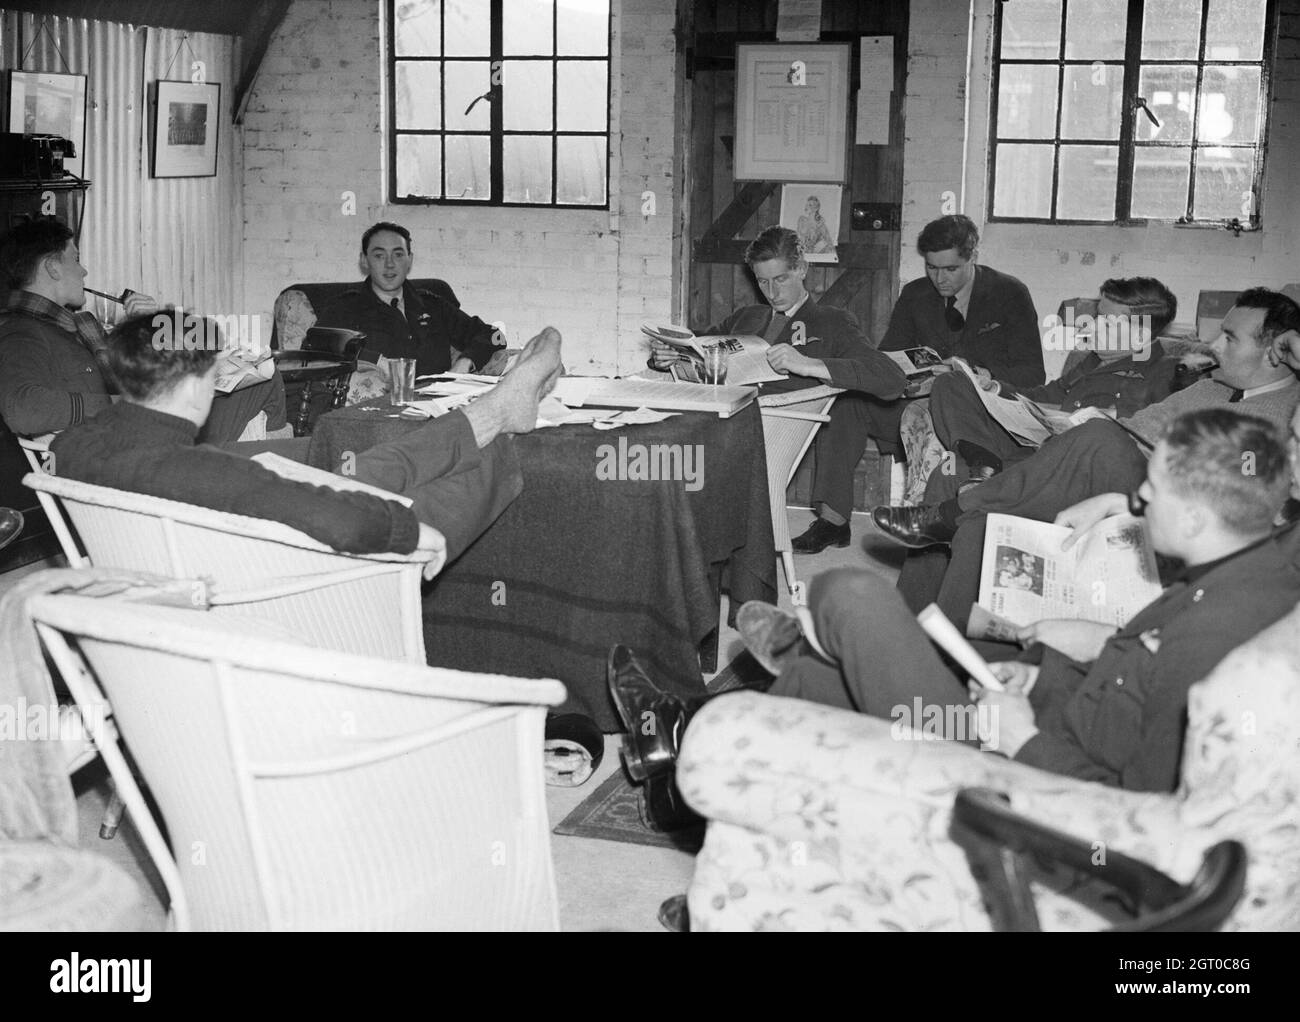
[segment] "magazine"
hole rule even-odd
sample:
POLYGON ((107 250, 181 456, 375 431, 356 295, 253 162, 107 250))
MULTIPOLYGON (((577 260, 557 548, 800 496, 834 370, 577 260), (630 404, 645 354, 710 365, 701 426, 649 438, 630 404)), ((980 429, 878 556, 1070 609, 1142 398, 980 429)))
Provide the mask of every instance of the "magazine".
POLYGON ((954 358, 950 360, 955 371, 963 373, 970 380, 987 412, 1022 446, 1037 447, 1052 436, 1061 434, 1089 419, 1100 417, 1112 418, 1098 409, 1089 407, 1067 414, 1057 409, 1046 407, 1019 394, 1011 398, 1004 397, 995 391, 987 389, 987 381, 981 380, 964 359, 954 358))
POLYGON ((272 379, 275 368, 272 352, 267 351, 259 356, 249 356, 238 348, 232 348, 219 360, 215 388, 218 393, 230 393, 272 379))
POLYGON ((1005 514, 988 515, 978 603, 972 610, 966 633, 972 638, 1014 641, 1017 629, 1044 619, 1086 620, 1121 627, 1161 593, 1155 557, 1143 520, 1127 514, 1105 518, 1086 531, 1068 551, 1060 548, 1072 529, 1005 514))
POLYGON ((933 348, 925 346, 901 350, 883 352, 901 368, 906 375, 910 377, 930 373, 933 367, 943 362, 943 358, 933 348))
POLYGON ((680 382, 702 383, 703 345, 722 343, 728 349, 726 384, 732 386, 749 386, 788 378, 788 374, 773 369, 767 361, 766 352, 772 346, 763 338, 756 335, 696 335, 683 327, 646 324, 641 329, 648 335, 689 353, 691 361, 675 363, 671 368, 674 378, 680 382))

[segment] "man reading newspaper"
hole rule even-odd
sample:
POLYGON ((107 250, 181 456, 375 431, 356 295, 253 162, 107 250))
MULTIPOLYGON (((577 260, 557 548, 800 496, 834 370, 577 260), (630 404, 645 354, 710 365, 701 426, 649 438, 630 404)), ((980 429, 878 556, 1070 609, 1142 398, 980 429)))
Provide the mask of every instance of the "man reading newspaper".
MULTIPOLYGON (((768 694, 805 699, 898 721, 902 712, 916 724, 916 707, 939 727, 925 736, 973 743, 980 739, 998 753, 1041 769, 1132 790, 1171 791, 1177 785, 1188 688, 1209 673, 1228 652, 1286 614, 1300 597, 1299 531, 1292 526, 1275 533, 1273 525, 1291 486, 1300 493, 1300 470, 1289 462, 1276 428, 1266 420, 1227 409, 1206 409, 1179 416, 1156 446, 1143 484, 1132 496, 1105 494, 1068 509, 1058 520, 1077 537, 1103 519, 1130 509, 1143 515, 1153 549, 1184 564, 1180 578, 1123 626, 1073 621, 1040 623, 1023 633, 1035 643, 1019 657, 990 665, 1004 692, 968 686, 941 658, 895 590, 880 575, 846 568, 817 576, 810 587, 810 613, 824 657, 808 651, 795 622, 767 604, 746 604, 738 624, 751 652, 778 676, 768 694), (970 725, 979 709, 980 734, 970 725)), ((625 720, 641 720, 646 711, 665 723, 690 711, 656 688, 632 655, 611 656, 610 688, 625 720)), ((649 735, 634 727, 625 740, 625 756, 659 770, 673 760, 681 727, 661 726, 649 735)), ((1004 567, 1008 584, 1042 569, 1020 558, 1004 567)))

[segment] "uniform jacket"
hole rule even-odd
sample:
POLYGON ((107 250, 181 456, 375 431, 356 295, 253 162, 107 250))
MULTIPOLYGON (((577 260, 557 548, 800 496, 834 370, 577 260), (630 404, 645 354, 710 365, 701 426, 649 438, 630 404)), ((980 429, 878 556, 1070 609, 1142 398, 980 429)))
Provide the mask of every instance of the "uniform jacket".
POLYGON ((75 335, 50 322, 19 311, 0 311, 0 416, 15 434, 36 435, 59 430, 83 421, 111 404, 109 388, 90 349, 75 335))
POLYGON ((880 345, 881 351, 893 351, 929 345, 944 357, 962 357, 973 365, 986 367, 995 378, 1022 387, 1036 387, 1045 381, 1038 317, 1028 290, 1020 280, 978 263, 963 330, 954 334, 948 327, 944 316, 945 300, 926 277, 905 284, 895 305, 886 334, 880 345))
POLYGON ((326 304, 317 314, 318 325, 352 329, 365 333, 367 341, 360 358, 373 364, 380 355, 390 358, 416 358, 418 374, 445 372, 456 358, 454 351, 471 359, 476 369, 482 367, 498 348, 493 345, 494 327, 464 312, 450 302, 426 290, 415 288, 408 280, 403 286, 404 315, 378 297, 367 279, 326 304))
POLYGON ((1083 665, 1045 647, 1039 678, 1030 696, 1040 731, 1017 752, 1016 760, 1050 771, 1133 790, 1172 791, 1177 787, 1185 729, 1188 690, 1236 647, 1288 613, 1300 598, 1300 571, 1296 566, 1300 529, 1294 526, 1220 563, 1193 580, 1176 582, 1108 640, 1096 662, 1083 665))
POLYGON ((1067 413, 1084 407, 1117 408, 1120 417, 1127 417, 1148 406, 1163 400, 1172 393, 1177 359, 1166 355, 1157 340, 1142 361, 1130 356, 1105 365, 1094 352, 1079 353, 1082 357, 1070 356, 1060 377, 1042 386, 1024 389, 1003 386, 1001 393, 1009 397, 1016 391, 1035 401, 1059 405, 1067 413))

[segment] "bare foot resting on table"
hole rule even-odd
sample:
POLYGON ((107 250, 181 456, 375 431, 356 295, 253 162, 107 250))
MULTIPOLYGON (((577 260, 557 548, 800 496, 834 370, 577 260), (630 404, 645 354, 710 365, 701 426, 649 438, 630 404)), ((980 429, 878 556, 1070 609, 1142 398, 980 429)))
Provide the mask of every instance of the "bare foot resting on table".
POLYGON ((551 389, 563 370, 561 359, 561 335, 549 326, 528 342, 511 368, 487 394, 464 408, 479 447, 483 447, 501 433, 527 433, 536 427, 538 404, 551 389))

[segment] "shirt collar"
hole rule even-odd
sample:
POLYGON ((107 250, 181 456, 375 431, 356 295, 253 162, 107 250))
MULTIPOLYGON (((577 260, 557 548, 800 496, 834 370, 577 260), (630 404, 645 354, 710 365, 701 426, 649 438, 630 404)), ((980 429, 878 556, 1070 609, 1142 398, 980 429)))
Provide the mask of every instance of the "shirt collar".
POLYGON ((978 265, 967 284, 954 295, 955 301, 955 306, 965 317, 968 311, 971 297, 975 280, 978 273, 978 265))
POLYGON ((1284 389, 1296 384, 1296 377, 1292 375, 1270 383, 1254 388, 1243 390, 1242 398, 1244 399, 1284 389))
POLYGON ((810 297, 809 293, 805 291, 803 298, 795 305, 785 312, 777 314, 786 316, 788 318, 793 318, 796 313, 806 304, 810 297))
POLYGON ((379 289, 372 280, 368 280, 372 291, 380 302, 385 305, 391 307, 393 298, 397 298, 399 310, 404 312, 405 308, 405 282, 401 292, 396 295, 389 295, 379 289))

